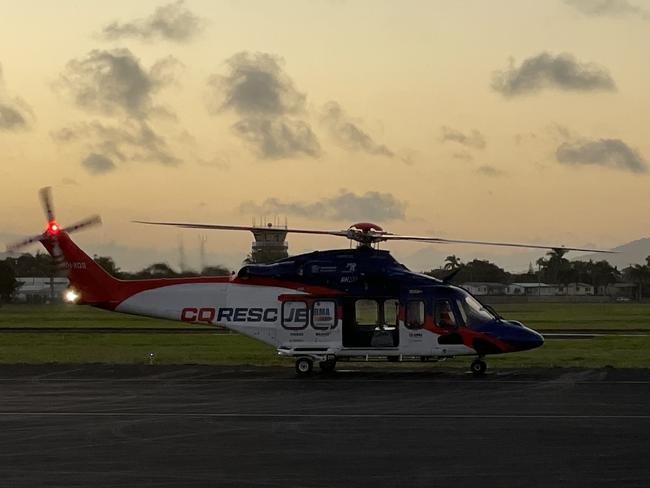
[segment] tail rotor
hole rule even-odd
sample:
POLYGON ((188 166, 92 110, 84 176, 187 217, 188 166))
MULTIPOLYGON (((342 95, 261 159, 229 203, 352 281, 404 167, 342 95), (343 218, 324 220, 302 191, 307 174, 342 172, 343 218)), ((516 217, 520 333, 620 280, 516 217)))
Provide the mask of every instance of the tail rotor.
POLYGON ((68 234, 100 224, 102 219, 96 215, 82 220, 65 228, 61 227, 56 221, 53 203, 51 187, 45 187, 39 190, 39 195, 43 209, 47 219, 47 225, 45 231, 40 234, 33 236, 11 244, 7 246, 7 252, 16 252, 30 245, 35 242, 48 243, 52 245, 48 246, 58 269, 65 269, 65 260, 59 242, 59 237, 60 233, 68 234))

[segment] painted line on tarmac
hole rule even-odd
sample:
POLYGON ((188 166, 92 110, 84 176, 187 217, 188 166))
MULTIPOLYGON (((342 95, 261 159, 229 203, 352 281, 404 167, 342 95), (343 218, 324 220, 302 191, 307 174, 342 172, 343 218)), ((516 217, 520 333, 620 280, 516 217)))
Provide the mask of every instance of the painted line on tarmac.
MULTIPOLYGON (((481 378, 475 378, 471 373, 467 373, 467 378, 455 380, 450 380, 434 378, 428 379, 410 379, 406 377, 378 379, 348 379, 344 378, 324 380, 316 377, 312 380, 316 384, 335 384, 343 386, 350 384, 382 383, 397 382, 403 384, 407 383, 464 384, 483 385, 498 384, 531 384, 542 385, 546 384, 589 385, 643 385, 650 384, 648 380, 572 380, 546 379, 516 380, 481 378)), ((225 378, 203 379, 163 378, 119 378, 109 379, 65 378, 42 378, 25 377, 21 378, 0 378, 0 383, 8 383, 27 382, 32 385, 42 383, 162 383, 179 384, 240 383, 285 383, 302 384, 301 382, 310 380, 295 378, 274 379, 270 378, 225 378)), ((349 373, 353 374, 358 373, 362 374, 365 372, 354 370, 344 370, 343 374, 349 373)), ((408 376, 408 371, 403 374, 408 376)), ((414 374, 420 372, 415 370, 414 374)))
POLYGON ((287 413, 224 413, 202 412, 106 412, 99 411, 79 412, 64 412, 30 411, 26 412, 11 411, 7 412, 0 412, 0 417, 111 417, 134 418, 150 417, 157 418, 244 418, 259 419, 270 418, 293 419, 307 418, 338 419, 352 418, 357 419, 462 419, 557 419, 562 420, 566 419, 605 420, 650 420, 650 415, 575 415, 533 414, 414 414, 360 414, 356 413, 346 414, 337 414, 299 413, 295 414, 287 413))

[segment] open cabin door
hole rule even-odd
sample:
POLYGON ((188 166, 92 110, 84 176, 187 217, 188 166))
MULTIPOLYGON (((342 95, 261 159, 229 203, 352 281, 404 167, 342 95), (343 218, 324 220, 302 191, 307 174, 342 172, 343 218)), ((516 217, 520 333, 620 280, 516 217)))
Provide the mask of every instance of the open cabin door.
POLYGON ((341 342, 341 307, 338 299, 330 296, 316 297, 312 295, 307 296, 298 294, 286 294, 278 297, 281 304, 280 317, 280 327, 278 333, 278 346, 292 349, 301 348, 312 350, 321 349, 340 348, 341 342))
POLYGON ((350 348, 370 349, 377 348, 395 348, 399 346, 399 329, 398 325, 399 309, 399 302, 396 298, 381 296, 376 297, 368 296, 361 297, 346 297, 342 299, 343 319, 343 347, 350 348))

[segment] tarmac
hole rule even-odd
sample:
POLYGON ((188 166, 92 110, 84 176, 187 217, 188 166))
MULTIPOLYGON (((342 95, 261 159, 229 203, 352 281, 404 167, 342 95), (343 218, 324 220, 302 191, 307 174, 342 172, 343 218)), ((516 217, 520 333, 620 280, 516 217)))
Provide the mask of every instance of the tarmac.
POLYGON ((0 365, 0 483, 2 487, 147 487, 242 486, 287 487, 537 486, 642 487, 650 486, 650 370, 529 369, 493 371, 481 378, 433 365, 431 370, 369 367, 345 363, 336 374, 297 378, 291 367, 44 365, 0 365))

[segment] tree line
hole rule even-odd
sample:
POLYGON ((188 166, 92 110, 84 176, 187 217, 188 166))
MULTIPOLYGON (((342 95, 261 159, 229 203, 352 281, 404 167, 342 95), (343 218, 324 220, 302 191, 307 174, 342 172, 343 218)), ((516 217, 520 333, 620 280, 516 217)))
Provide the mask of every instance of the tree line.
POLYGON ((531 263, 527 272, 521 273, 510 273, 490 261, 475 259, 464 263, 455 255, 446 256, 442 267, 430 271, 425 274, 443 279, 454 272, 453 282, 457 283, 472 282, 491 282, 508 284, 513 283, 534 283, 539 282, 558 285, 567 285, 571 283, 583 283, 590 284, 596 289, 601 286, 623 282, 628 282, 637 285, 637 292, 638 298, 650 295, 650 255, 646 259, 646 264, 632 265, 620 270, 605 260, 595 261, 569 261, 564 256, 566 251, 559 249, 554 249, 536 261, 536 267, 531 263))

